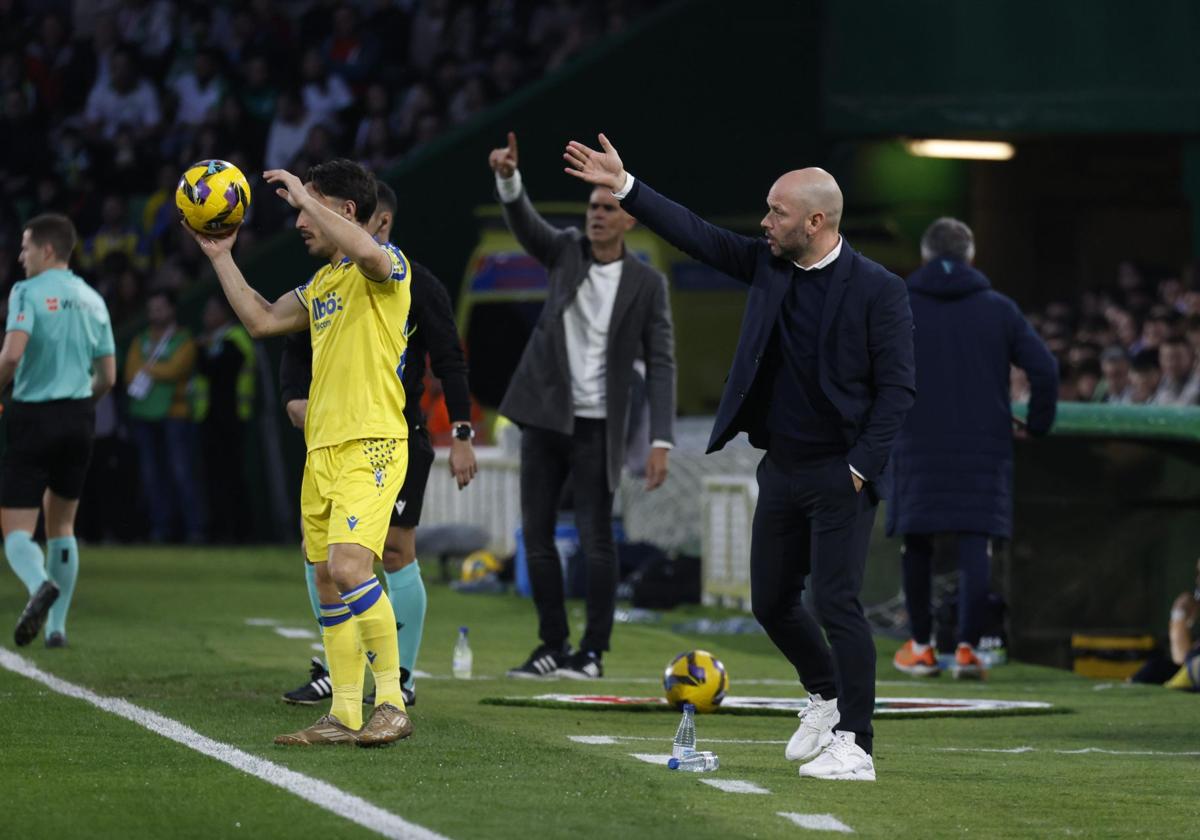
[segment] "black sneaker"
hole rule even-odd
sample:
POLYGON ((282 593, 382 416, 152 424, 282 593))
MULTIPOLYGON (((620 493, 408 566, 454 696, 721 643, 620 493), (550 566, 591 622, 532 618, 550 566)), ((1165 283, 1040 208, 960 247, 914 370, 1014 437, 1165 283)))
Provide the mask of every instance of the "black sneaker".
POLYGON ((535 649, 523 665, 510 669, 506 675, 513 678, 538 679, 554 677, 556 673, 567 661, 570 655, 569 649, 557 649, 542 645, 535 649))
POLYGON ((37 590, 29 599, 18 620, 14 633, 14 641, 17 646, 24 646, 29 644, 38 634, 51 607, 59 597, 60 591, 56 584, 52 581, 47 580, 41 584, 37 590))
POLYGON ((47 637, 45 643, 45 648, 63 648, 67 647, 67 643, 65 635, 60 632, 53 632, 47 637))
POLYGON ((603 670, 600 655, 589 651, 578 651, 567 658, 564 663, 557 671, 557 676, 570 679, 583 680, 600 679, 603 675, 603 670))
POLYGON ((306 705, 313 705, 330 698, 332 694, 332 688, 328 672, 323 662, 317 657, 311 659, 310 680, 303 685, 282 695, 284 701, 291 704, 306 705))
MULTIPOLYGON (((406 708, 415 705, 415 685, 411 690, 403 685, 410 679, 410 672, 406 669, 402 667, 400 671, 401 692, 405 703, 406 708)), ((363 700, 364 705, 374 706, 376 695, 374 688, 370 693, 364 695, 363 700)))

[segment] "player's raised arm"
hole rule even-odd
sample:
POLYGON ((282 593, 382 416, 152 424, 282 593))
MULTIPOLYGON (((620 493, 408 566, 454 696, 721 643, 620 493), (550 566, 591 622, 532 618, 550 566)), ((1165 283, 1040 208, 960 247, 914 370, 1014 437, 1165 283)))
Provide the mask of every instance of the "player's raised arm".
POLYGON ((269 170, 263 173, 267 182, 280 185, 275 192, 294 208, 307 215, 309 219, 332 244, 336 250, 351 260, 368 279, 381 282, 392 276, 393 264, 389 255, 362 225, 322 204, 311 187, 306 187, 297 176, 285 170, 269 170))
POLYGON ((293 292, 289 291, 274 302, 270 302, 248 284, 232 257, 232 248, 237 235, 236 231, 222 238, 214 239, 195 232, 184 224, 184 229, 189 232, 212 263, 224 292, 235 313, 251 335, 256 338, 295 332, 306 328, 308 324, 308 311, 293 292))

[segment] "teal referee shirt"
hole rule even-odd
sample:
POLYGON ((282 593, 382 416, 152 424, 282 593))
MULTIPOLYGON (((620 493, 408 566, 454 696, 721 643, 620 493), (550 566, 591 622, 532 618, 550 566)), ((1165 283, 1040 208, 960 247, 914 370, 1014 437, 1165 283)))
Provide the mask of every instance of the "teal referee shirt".
POLYGON ((10 293, 6 329, 26 332, 29 336, 28 344, 16 370, 13 397, 17 402, 45 402, 53 400, 89 398, 92 394, 93 360, 116 352, 109 313, 102 297, 83 280, 72 272, 64 269, 50 269, 29 279, 15 283, 10 293))

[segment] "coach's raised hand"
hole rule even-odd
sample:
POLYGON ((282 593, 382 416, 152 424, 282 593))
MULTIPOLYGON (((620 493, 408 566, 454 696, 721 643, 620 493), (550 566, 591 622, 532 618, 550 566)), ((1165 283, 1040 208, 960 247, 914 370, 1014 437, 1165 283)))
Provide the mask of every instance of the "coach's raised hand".
POLYGON ((490 152, 488 161, 491 168, 499 177, 507 179, 512 177, 518 166, 518 159, 517 142, 515 133, 510 131, 507 135, 507 147, 494 149, 490 152))
POLYGON ((569 164, 564 171, 568 174, 593 185, 606 187, 616 192, 624 187, 627 177, 623 164, 616 150, 604 134, 600 133, 598 137, 602 151, 596 151, 577 141, 570 141, 562 158, 569 164))

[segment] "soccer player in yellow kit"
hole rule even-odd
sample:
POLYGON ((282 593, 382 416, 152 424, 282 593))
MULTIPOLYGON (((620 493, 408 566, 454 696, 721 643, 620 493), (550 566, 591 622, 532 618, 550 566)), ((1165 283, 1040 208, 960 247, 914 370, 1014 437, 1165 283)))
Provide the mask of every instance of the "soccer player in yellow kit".
POLYGON ((271 303, 248 285, 230 254, 237 233, 218 239, 193 234, 212 263, 229 302, 248 331, 257 338, 311 328, 313 375, 305 424, 307 455, 301 493, 302 524, 309 561, 316 565, 324 643, 333 690, 331 711, 309 728, 275 738, 278 744, 303 745, 354 743, 370 747, 407 737, 413 730, 402 699, 394 612, 372 567, 382 553, 393 503, 405 477, 407 453, 402 380, 410 299, 409 262, 396 246, 376 242, 363 226, 375 210, 376 183, 372 173, 353 161, 338 159, 311 168, 304 182, 285 170, 268 170, 263 176, 298 213, 296 226, 310 253, 329 260, 309 281, 271 303), (376 685, 376 706, 365 725, 361 724, 364 659, 371 667, 376 685))

